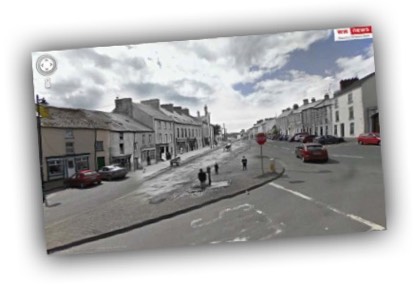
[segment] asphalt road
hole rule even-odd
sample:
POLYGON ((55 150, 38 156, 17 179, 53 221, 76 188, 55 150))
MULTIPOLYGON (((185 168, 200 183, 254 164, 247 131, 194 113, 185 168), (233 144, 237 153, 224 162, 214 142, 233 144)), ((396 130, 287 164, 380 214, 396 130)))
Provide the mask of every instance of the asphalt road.
POLYGON ((127 233, 72 248, 58 253, 67 254, 159 248, 168 247, 264 240, 287 237, 336 234, 386 229, 384 193, 381 159, 381 148, 377 146, 360 146, 353 142, 327 146, 330 157, 329 163, 303 163, 293 154, 295 143, 281 142, 276 141, 267 143, 264 147, 264 153, 275 158, 277 163, 285 168, 285 175, 274 182, 234 198, 225 200, 185 214, 131 231, 127 233))

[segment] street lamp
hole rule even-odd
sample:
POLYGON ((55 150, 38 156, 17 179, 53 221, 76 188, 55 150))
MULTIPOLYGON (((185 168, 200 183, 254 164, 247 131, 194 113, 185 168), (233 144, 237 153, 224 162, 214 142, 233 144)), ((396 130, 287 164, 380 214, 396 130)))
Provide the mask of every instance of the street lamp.
POLYGON ((38 95, 36 95, 37 118, 37 126, 38 140, 39 152, 40 168, 41 186, 42 192, 43 202, 47 207, 48 205, 44 189, 44 182, 43 177, 44 179, 43 168, 43 157, 42 146, 41 125, 41 113, 40 108, 41 104, 43 105, 47 105, 47 102, 44 97, 40 99, 38 95))

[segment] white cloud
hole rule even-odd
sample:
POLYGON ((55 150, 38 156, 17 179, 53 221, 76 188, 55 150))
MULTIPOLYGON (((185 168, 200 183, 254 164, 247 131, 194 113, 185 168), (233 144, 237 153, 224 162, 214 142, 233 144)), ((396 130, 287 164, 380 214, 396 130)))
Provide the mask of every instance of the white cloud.
MULTIPOLYGON (((112 110, 115 97, 132 97, 136 100, 159 97, 162 103, 168 102, 187 106, 193 115, 207 103, 212 114, 213 120, 221 124, 226 122, 229 130, 238 130, 249 127, 260 118, 273 116, 282 109, 296 102, 300 103, 303 98, 321 97, 329 87, 333 79, 320 76, 308 75, 300 71, 291 71, 288 80, 269 80, 258 83, 255 92, 248 96, 243 96, 232 88, 235 83, 254 83, 266 73, 279 69, 287 63, 292 52, 298 50, 308 50, 311 44, 330 36, 330 30, 297 32, 269 35, 260 35, 162 43, 158 43, 50 52, 58 60, 58 70, 52 76, 52 89, 43 88, 44 78, 35 72, 35 91, 45 96, 51 104, 106 110, 112 110), (81 100, 82 96, 90 99, 81 100)), ((371 63, 366 58, 340 58, 337 63, 344 73, 352 73, 356 64, 369 68, 371 63)), ((35 53, 32 58, 36 60, 40 53, 35 53)))

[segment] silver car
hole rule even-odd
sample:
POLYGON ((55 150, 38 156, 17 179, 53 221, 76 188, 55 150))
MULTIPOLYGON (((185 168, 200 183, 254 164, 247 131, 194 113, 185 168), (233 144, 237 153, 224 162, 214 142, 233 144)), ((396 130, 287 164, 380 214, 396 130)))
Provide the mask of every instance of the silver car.
POLYGON ((100 175, 102 180, 108 180, 124 178, 128 172, 127 169, 124 168, 119 166, 113 165, 103 166, 98 172, 100 175))

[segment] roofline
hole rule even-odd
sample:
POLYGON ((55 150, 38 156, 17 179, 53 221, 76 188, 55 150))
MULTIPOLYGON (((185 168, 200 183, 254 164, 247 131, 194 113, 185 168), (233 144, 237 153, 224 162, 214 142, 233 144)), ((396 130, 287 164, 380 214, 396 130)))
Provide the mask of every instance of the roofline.
POLYGON ((365 81, 374 76, 375 76, 375 72, 372 73, 362 78, 357 81, 356 81, 349 86, 343 90, 339 90, 336 92, 334 92, 334 98, 342 95, 357 87, 361 86, 365 81))

